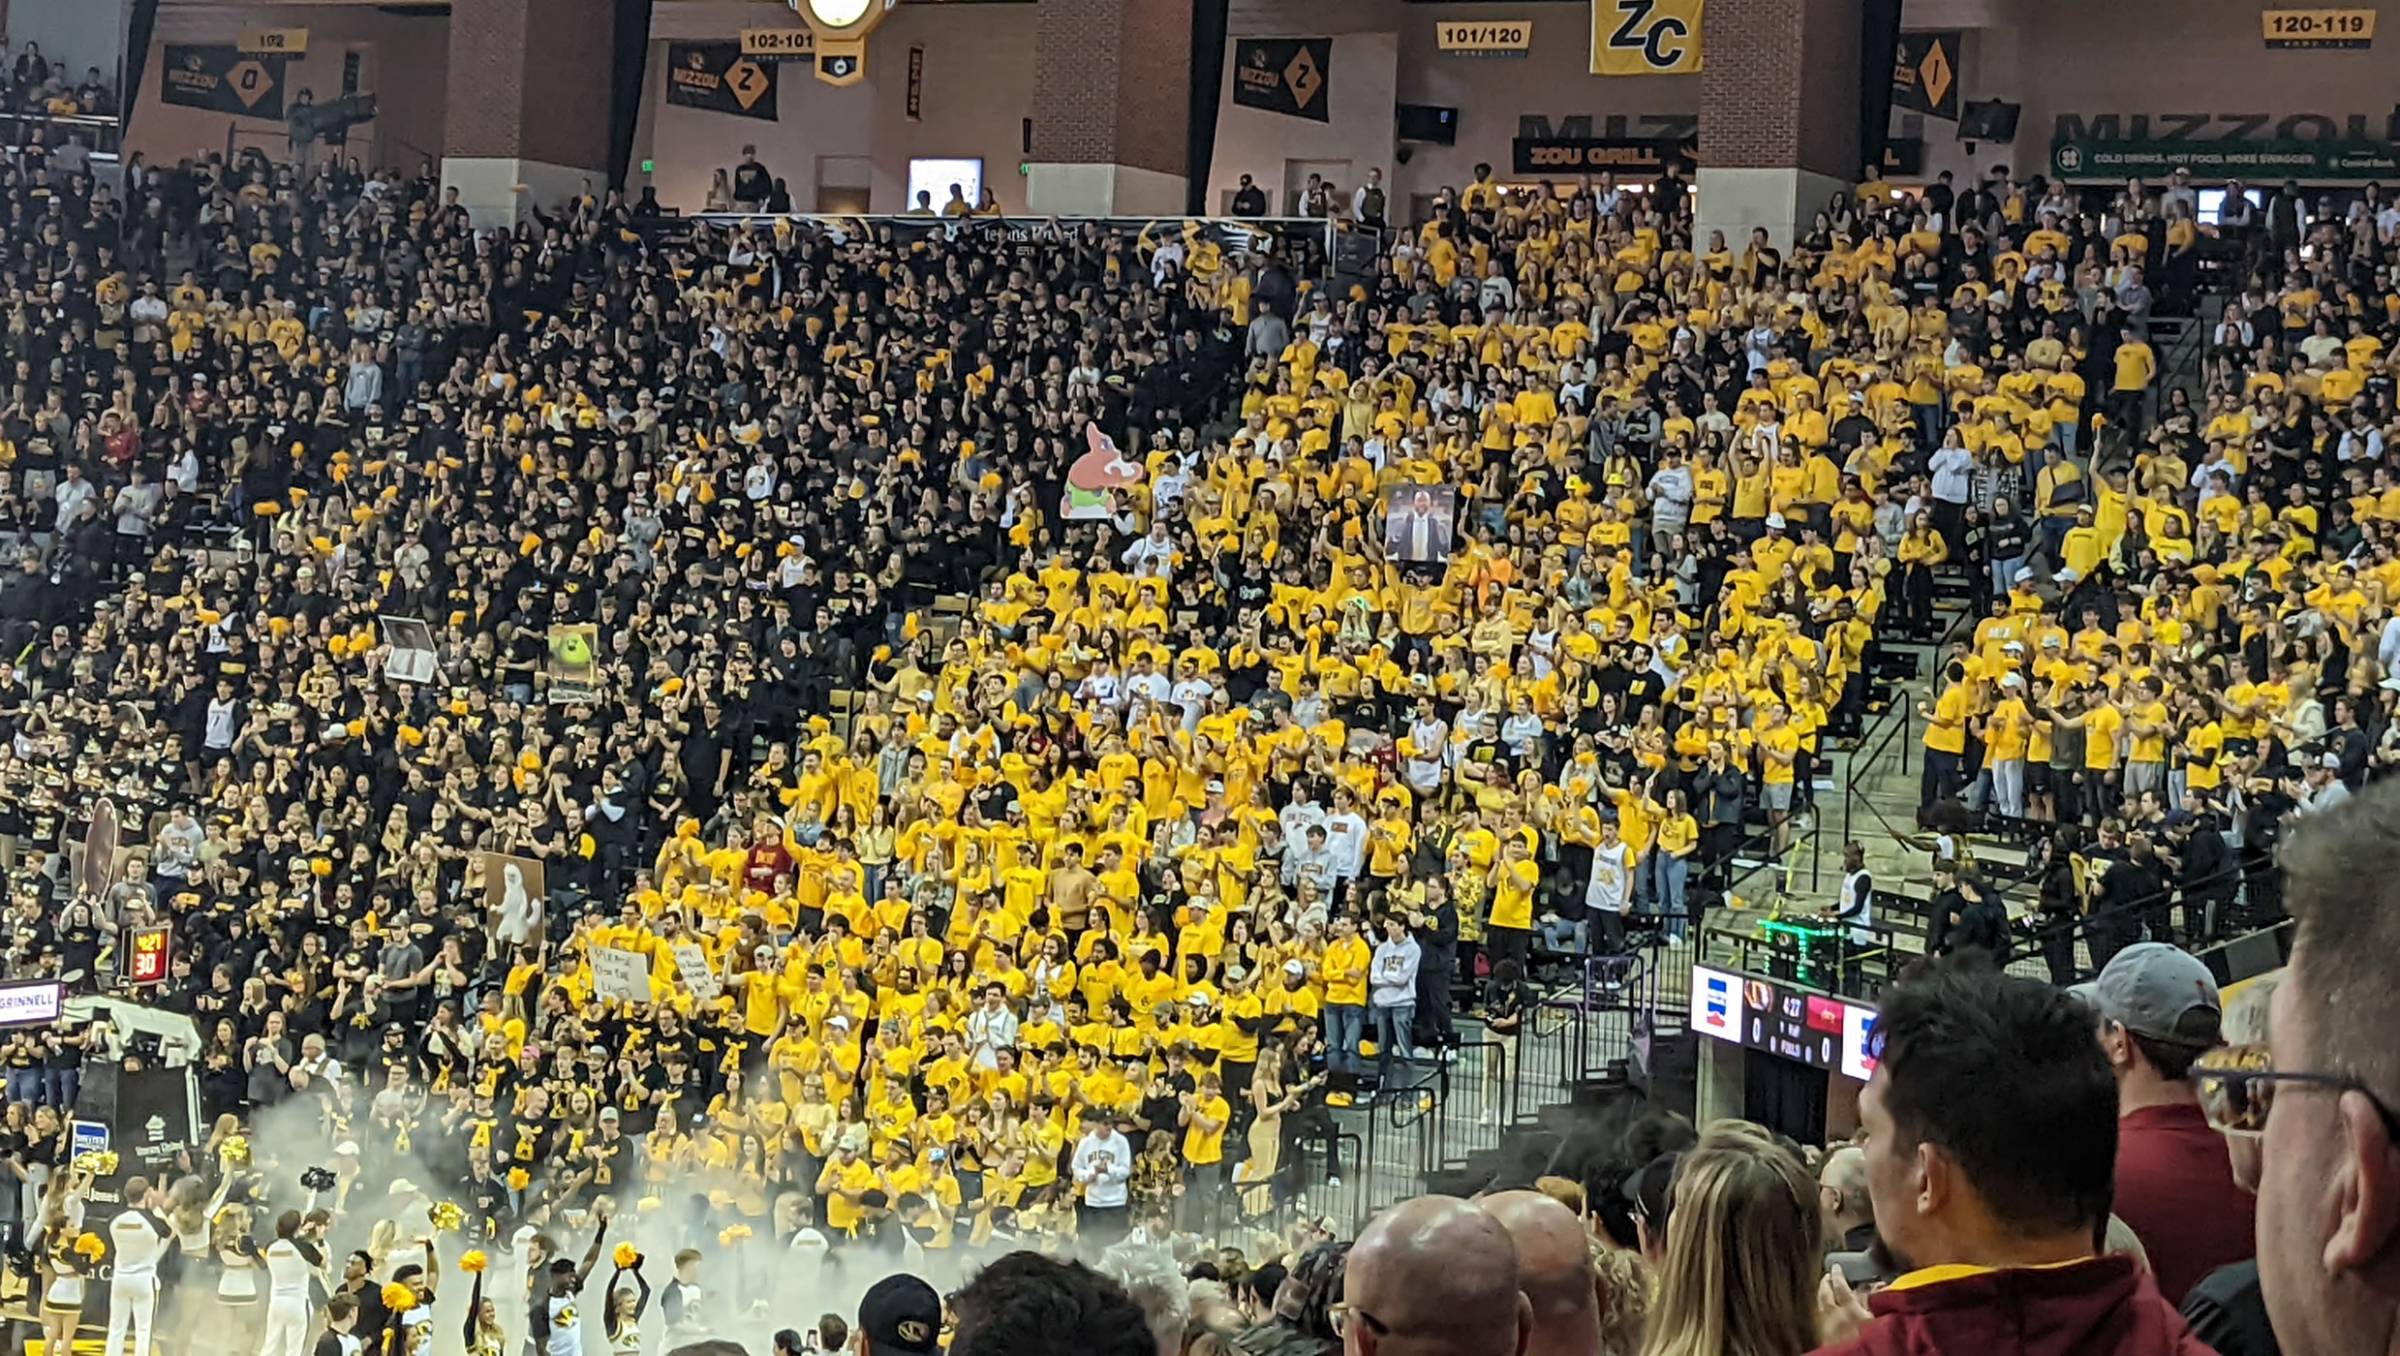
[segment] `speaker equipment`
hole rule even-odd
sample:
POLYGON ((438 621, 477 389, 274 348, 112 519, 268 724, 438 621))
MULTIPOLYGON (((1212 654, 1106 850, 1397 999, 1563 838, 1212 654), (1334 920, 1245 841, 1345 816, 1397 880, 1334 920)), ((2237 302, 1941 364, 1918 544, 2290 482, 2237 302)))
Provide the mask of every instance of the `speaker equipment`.
POLYGON ((2014 142, 2022 109, 2020 104, 1996 100, 1972 101, 1964 106, 1958 125, 1958 140, 1965 141, 2014 142))
POLYGON ((1397 135, 1400 140, 1446 145, 1455 145, 1458 126, 1459 110, 1455 107, 1402 103, 1397 106, 1397 135))

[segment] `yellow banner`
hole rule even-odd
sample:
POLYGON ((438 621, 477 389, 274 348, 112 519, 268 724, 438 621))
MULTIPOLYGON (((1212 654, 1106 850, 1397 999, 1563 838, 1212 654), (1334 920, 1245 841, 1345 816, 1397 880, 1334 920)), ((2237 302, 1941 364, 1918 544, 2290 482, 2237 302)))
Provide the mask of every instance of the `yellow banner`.
POLYGON ((1439 50, 1449 54, 1480 56, 1523 56, 1530 50, 1531 21, 1526 19, 1439 21, 1437 25, 1437 42, 1439 50))
POLYGON ((248 54, 301 55, 307 51, 309 30, 304 28, 246 30, 239 37, 236 50, 248 54))
POLYGON ((1592 0, 1591 72, 1600 75, 1686 75, 1702 70, 1702 0, 1592 0))
POLYGON ((2270 9, 2262 12, 2262 31, 2266 47, 2273 49, 2345 48, 2362 49, 2371 46, 2377 14, 2373 9, 2270 9))
POLYGON ((744 29, 740 35, 742 52, 745 56, 775 58, 805 58, 813 55, 816 49, 815 33, 809 28, 744 29))

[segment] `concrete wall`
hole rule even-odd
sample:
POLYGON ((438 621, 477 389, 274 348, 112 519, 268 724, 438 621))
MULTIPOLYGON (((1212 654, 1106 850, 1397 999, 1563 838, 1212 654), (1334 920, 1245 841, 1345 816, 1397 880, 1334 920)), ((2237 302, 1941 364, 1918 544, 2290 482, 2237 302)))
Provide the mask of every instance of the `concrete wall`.
POLYGON ((14 4, 0 5, 0 32, 4 32, 13 52, 34 42, 54 69, 65 64, 69 86, 80 82, 89 68, 98 67, 111 82, 116 79, 130 11, 129 0, 16 0, 14 4))
POLYGON ((360 6, 310 5, 190 5, 167 3, 161 7, 128 148, 158 162, 226 148, 229 130, 236 148, 257 146, 280 158, 289 144, 282 123, 165 104, 157 99, 165 43, 232 43, 242 31, 257 28, 307 28, 311 34, 307 55, 287 62, 285 97, 304 86, 322 102, 339 95, 345 54, 354 50, 361 55, 360 90, 378 95, 378 118, 353 130, 348 151, 371 166, 398 165, 414 169, 422 160, 440 155, 447 66, 448 21, 445 17, 360 6))
POLYGON ((1699 108, 1699 77, 1595 77, 1589 71, 1590 5, 1539 0, 1511 5, 1401 3, 1397 0, 1232 0, 1229 17, 1233 36, 1335 35, 1333 128, 1230 106, 1223 107, 1210 189, 1213 204, 1247 171, 1271 191, 1280 184, 1284 159, 1353 158, 1352 153, 1322 157, 1276 148, 1282 141, 1358 148, 1358 179, 1368 164, 1381 164, 1394 191, 1394 211, 1405 215, 1410 199, 1469 182, 1476 163, 1487 163, 1507 179, 1520 115, 1592 118, 1594 135, 1642 134, 1641 115, 1693 115, 1699 108), (1460 108, 1456 145, 1410 144, 1406 164, 1397 162, 1391 107, 1369 106, 1357 87, 1363 77, 1379 93, 1380 48, 1349 40, 1371 34, 1389 37, 1397 55, 1390 101, 1460 108), (1533 24, 1532 50, 1523 58, 1463 57, 1439 51, 1436 26, 1441 19, 1527 19, 1533 24), (1263 118, 1274 135, 1253 135, 1244 123, 1263 118), (1352 51, 1370 67, 1362 75, 1352 51), (1381 147, 1380 160, 1363 148, 1381 147))
POLYGON ((2004 163, 2021 172, 2045 167, 2058 114, 2233 113, 2363 115, 2378 136, 2400 92, 2391 70, 2392 45, 2400 42, 2400 3, 2365 4, 2381 12, 2375 46, 2367 50, 2269 51, 2262 42, 2259 5, 2248 0, 2182 0, 2171 8, 2145 3, 2097 4, 2086 0, 1908 0, 1903 21, 1911 29, 1962 28, 1961 97, 1965 100, 2000 98, 2024 105, 2014 146, 1979 145, 1972 157, 1957 140, 1955 123, 1925 117, 1929 174, 1947 167, 1964 176, 2004 163))
POLYGON ((868 168, 872 211, 903 211, 908 163, 914 157, 983 157, 986 182, 1007 212, 1024 212, 1023 123, 1032 109, 1035 48, 1033 10, 1024 4, 902 5, 885 20, 870 40, 867 79, 840 90, 817 81, 805 63, 785 63, 778 77, 778 120, 772 122, 665 104, 663 73, 666 40, 734 39, 742 29, 798 23, 789 10, 735 0, 688 0, 655 8, 647 93, 636 136, 634 190, 645 182, 638 165, 648 157, 661 202, 690 211, 702 205, 712 170, 738 164, 740 146, 754 143, 768 169, 786 179, 799 211, 813 209, 821 159, 852 179, 868 168), (921 122, 906 118, 907 55, 912 43, 926 47, 921 122))

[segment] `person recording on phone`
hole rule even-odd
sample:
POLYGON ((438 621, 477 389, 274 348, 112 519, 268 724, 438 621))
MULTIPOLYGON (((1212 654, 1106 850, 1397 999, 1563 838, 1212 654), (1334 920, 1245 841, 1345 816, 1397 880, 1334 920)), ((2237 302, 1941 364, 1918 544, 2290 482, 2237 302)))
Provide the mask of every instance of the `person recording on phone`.
POLYGON ((1078 1228, 1079 1235, 1103 1248, 1123 1237, 1128 1228, 1128 1185, 1134 1160, 1134 1151, 1125 1131, 1133 1125, 1133 1117, 1121 1114, 1112 1121, 1096 1121, 1088 1127, 1076 1147, 1072 1162, 1072 1176, 1083 1191, 1078 1228))

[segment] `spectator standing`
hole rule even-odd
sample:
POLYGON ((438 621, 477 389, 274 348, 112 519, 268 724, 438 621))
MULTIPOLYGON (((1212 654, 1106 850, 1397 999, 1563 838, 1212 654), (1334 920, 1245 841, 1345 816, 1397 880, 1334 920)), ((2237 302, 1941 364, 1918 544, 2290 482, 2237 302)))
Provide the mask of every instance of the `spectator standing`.
POLYGON ((742 159, 733 171, 731 193, 734 206, 740 211, 753 212, 761 210, 772 192, 773 176, 760 160, 755 145, 744 145, 741 149, 742 159))
POLYGON ((2197 1057, 2219 1043, 2221 1011, 2217 985, 2204 964, 2188 953, 2162 942, 2145 942, 2128 947, 2111 958, 2096 980, 2075 990, 2098 1017, 2100 1040, 2117 1083, 2120 1110, 2113 1209, 2141 1238, 2164 1297, 2177 1303, 2207 1273, 2252 1255, 2253 1199, 2234 1182, 2223 1142, 2208 1126, 2190 1070, 2197 1057))
POLYGON ((2400 958, 2400 909, 2393 884, 2400 879, 2400 784, 2377 782, 2345 805, 2296 824, 2283 845, 2284 905, 2298 922, 2291 958, 2273 998, 2265 1046, 2249 1045, 2204 1062, 2199 1087, 2213 1123, 2230 1132, 2260 1136, 2257 1249, 2262 1287, 2278 1342, 2286 1356, 2334 1356, 2391 1351, 2400 1328, 2400 1161, 2400 1096, 2400 991, 2391 980, 2400 958))
POLYGON ((1840 1272, 1828 1272, 1819 1288, 1823 1351, 1844 1356, 1894 1356, 1906 1352, 1972 1352, 1992 1356, 2106 1352, 2113 1356, 2206 1356, 2133 1258, 2099 1254, 2109 1217, 2116 1142, 2116 1092, 2084 1006, 2046 983, 2001 975, 1983 962, 1948 961, 1886 991, 1880 1021, 1884 1052, 1859 1101, 1869 1188, 1879 1238, 1908 1271, 1861 1305, 1840 1272))
POLYGON ((1393 1076, 1396 1063, 1413 1063, 1412 1048, 1418 977, 1422 956, 1420 945, 1408 929, 1406 918, 1395 912, 1382 918, 1383 936, 1373 952, 1370 982, 1374 1037, 1378 1048, 1378 1091, 1388 1094, 1397 1088, 1393 1076))

